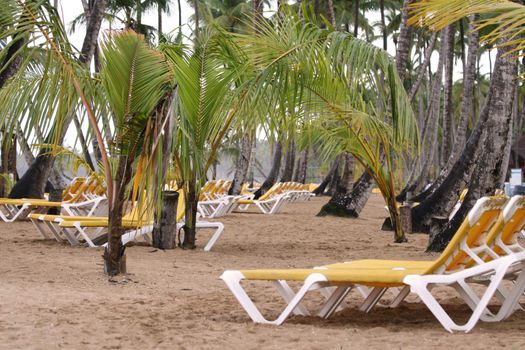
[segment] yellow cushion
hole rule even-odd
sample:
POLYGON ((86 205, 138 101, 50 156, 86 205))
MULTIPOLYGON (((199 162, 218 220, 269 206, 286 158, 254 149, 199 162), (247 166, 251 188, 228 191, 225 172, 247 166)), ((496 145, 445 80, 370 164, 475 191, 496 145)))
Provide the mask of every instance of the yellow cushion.
POLYGON ((358 260, 341 263, 337 263, 324 266, 324 267, 332 269, 386 269, 412 269, 429 270, 433 265, 435 261, 422 261, 400 260, 391 260, 369 259, 364 259, 362 260, 358 260))
POLYGON ((3 198, 1 199, 0 200, 0 205, 21 205, 28 204, 36 206, 55 207, 60 206, 63 204, 60 202, 51 202, 44 199, 17 199, 3 198))
POLYGON ((404 286, 403 280, 405 276, 412 274, 420 274, 424 272, 422 269, 412 269, 400 270, 386 268, 368 269, 285 269, 247 270, 240 270, 245 278, 251 280, 273 280, 304 281, 311 273, 319 273, 325 276, 330 283, 335 284, 357 284, 378 287, 387 287, 404 286))
MULTIPOLYGON (((80 227, 108 227, 109 223, 107 219, 103 220, 99 220, 67 221, 63 221, 58 225, 61 227, 70 228, 75 227, 75 223, 80 223, 80 227)), ((126 220, 122 220, 122 226, 125 228, 134 228, 142 226, 151 225, 153 224, 153 221, 140 221, 126 220)))

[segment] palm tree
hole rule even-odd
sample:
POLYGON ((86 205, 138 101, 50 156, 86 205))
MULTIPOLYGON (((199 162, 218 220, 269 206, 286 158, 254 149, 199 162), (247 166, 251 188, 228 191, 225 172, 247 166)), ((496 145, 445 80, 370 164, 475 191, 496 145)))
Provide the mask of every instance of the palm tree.
POLYGON ((311 24, 299 25, 300 19, 286 16, 287 20, 274 23, 275 29, 263 27, 262 33, 254 36, 241 36, 243 45, 260 66, 265 67, 264 74, 268 75, 271 71, 279 68, 279 72, 286 72, 288 80, 272 80, 272 90, 279 91, 285 87, 288 91, 298 85, 303 92, 304 110, 310 113, 312 129, 318 133, 315 140, 329 140, 323 143, 327 154, 335 154, 344 151, 350 152, 365 168, 378 184, 385 198, 396 229, 396 241, 404 241, 395 202, 393 154, 400 149, 407 150, 417 142, 417 129, 406 94, 395 71, 393 60, 383 51, 372 45, 354 38, 347 34, 314 28, 311 24), (378 72, 384 72, 384 77, 390 84, 380 84, 382 74, 378 72), (271 63, 278 58, 279 64, 271 63), (288 67, 295 67, 291 72, 288 67), (361 74, 354 74, 356 69, 361 74), (350 51, 356 55, 349 56, 350 51))
POLYGON ((525 9, 523 5, 508 1, 495 1, 483 0, 470 2, 430 0, 413 4, 415 16, 411 22, 427 26, 433 30, 438 30, 451 24, 466 16, 478 14, 486 16, 477 29, 486 28, 488 32, 481 38, 491 44, 499 44, 496 63, 485 105, 481 111, 476 128, 471 134, 461 154, 451 167, 447 176, 442 181, 413 212, 413 218, 418 221, 429 223, 428 215, 447 215, 447 211, 451 209, 450 201, 456 201, 462 188, 468 184, 469 194, 452 220, 445 227, 441 228, 429 245, 430 250, 439 250, 443 248, 476 199, 491 192, 501 185, 504 159, 507 146, 512 113, 515 88, 516 61, 512 54, 518 50, 523 50, 524 40, 517 39, 524 29, 521 24, 525 14, 525 9))
POLYGON ((252 6, 245 0, 208 0, 204 2, 209 12, 208 16, 204 18, 206 22, 210 22, 211 19, 229 32, 239 32, 247 29, 246 24, 252 12, 252 6))
POLYGON ((157 23, 158 41, 159 43, 163 41, 163 21, 162 17, 164 13, 168 14, 169 16, 171 9, 172 1, 170 0, 151 0, 149 1, 153 3, 151 4, 157 7, 157 23))
MULTIPOLYGON (((50 153, 48 149, 43 148, 22 178, 15 185, 12 190, 10 196, 16 198, 28 197, 29 198, 43 198, 45 185, 48 180, 50 172, 53 167, 55 157, 50 153)), ((16 20, 20 18, 19 26, 15 37, 28 38, 31 32, 31 28, 25 26, 28 22, 30 23, 33 12, 37 13, 48 12, 45 17, 50 17, 54 21, 49 30, 54 30, 58 40, 65 42, 65 45, 69 45, 66 38, 58 15, 55 8, 50 6, 38 5, 33 2, 29 2, 25 7, 18 2, 13 2, 11 9, 12 11, 10 20, 16 20), (20 17, 23 13, 25 17, 20 17), (20 25, 24 22, 24 26, 20 25)), ((78 60, 80 64, 86 66, 90 64, 96 48, 96 43, 106 5, 106 0, 96 0, 93 4, 82 47, 78 60)), ((69 107, 64 110, 65 116, 63 119, 64 126, 57 129, 48 129, 49 133, 45 137, 45 143, 54 143, 61 144, 65 136, 68 126, 74 117, 74 112, 69 107)), ((21 44, 23 48, 31 47, 34 43, 34 39, 29 40, 13 40, 8 46, 8 50, 2 50, 4 55, 9 55, 9 49, 21 44)), ((17 57, 13 62, 14 64, 18 58, 23 61, 21 70, 23 74, 30 64, 29 59, 31 55, 24 57, 22 51, 17 51, 17 57)), ((32 50, 28 49, 23 52, 26 54, 32 50)), ((58 100, 57 103, 63 103, 58 100)))
POLYGON ((206 180, 206 175, 216 156, 224 138, 241 107, 230 93, 232 85, 237 77, 239 68, 234 57, 226 64, 225 58, 221 53, 222 45, 228 45, 223 39, 223 35, 218 34, 212 30, 203 30, 199 36, 193 49, 189 49, 181 55, 179 50, 172 48, 165 51, 166 57, 172 62, 177 86, 174 107, 176 111, 177 119, 173 133, 175 142, 173 152, 174 162, 178 180, 185 192, 186 197, 184 235, 182 246, 191 249, 195 248, 195 237, 197 206, 201 188, 206 180))

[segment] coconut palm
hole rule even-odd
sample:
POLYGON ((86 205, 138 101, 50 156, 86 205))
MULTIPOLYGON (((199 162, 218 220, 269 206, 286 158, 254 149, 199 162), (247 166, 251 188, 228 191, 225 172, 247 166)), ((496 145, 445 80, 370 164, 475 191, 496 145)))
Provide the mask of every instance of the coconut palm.
POLYGON ((195 249, 195 236, 197 205, 201 188, 206 180, 207 173, 217 155, 219 148, 240 108, 235 98, 231 97, 231 90, 235 81, 242 69, 233 69, 243 65, 236 65, 234 59, 227 62, 222 49, 228 47, 228 43, 224 41, 222 33, 209 29, 201 32, 194 47, 181 51, 177 47, 167 46, 163 48, 166 56, 172 64, 177 87, 174 105, 176 118, 173 132, 174 138, 173 156, 177 178, 185 192, 186 205, 183 248, 195 249))
POLYGON ((245 0, 208 0, 203 2, 206 5, 208 14, 204 18, 205 22, 209 22, 212 19, 227 31, 234 32, 239 32, 246 29, 246 24, 250 14, 252 11, 252 6, 245 0))

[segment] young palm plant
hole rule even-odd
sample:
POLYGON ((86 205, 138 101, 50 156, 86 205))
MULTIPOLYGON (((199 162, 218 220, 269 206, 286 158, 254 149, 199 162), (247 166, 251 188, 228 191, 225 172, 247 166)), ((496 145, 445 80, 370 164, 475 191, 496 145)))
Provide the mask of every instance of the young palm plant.
POLYGON ((164 45, 164 51, 173 68, 176 85, 174 105, 175 113, 173 153, 175 167, 178 180, 185 193, 185 218, 183 248, 195 249, 195 236, 197 205, 200 194, 200 190, 206 180, 208 170, 215 160, 222 142, 233 123, 241 106, 240 100, 232 94, 234 83, 243 69, 237 65, 233 66, 226 63, 224 51, 231 43, 226 42, 222 33, 211 29, 201 32, 193 49, 164 45))
MULTIPOLYGON (((144 168, 148 168, 148 160, 153 158, 159 144, 160 133, 153 132, 168 118, 168 113, 155 113, 169 102, 172 79, 172 73, 169 65, 163 54, 147 46, 142 36, 130 31, 126 31, 109 36, 102 45, 102 59, 101 80, 108 103, 111 108, 115 129, 110 150, 112 157, 116 162, 112 168, 113 196, 109 212, 108 248, 105 254, 106 268, 110 275, 120 273, 120 261, 123 251, 121 236, 123 234, 122 219, 128 186, 134 172, 134 163, 138 160, 136 175, 137 182, 146 182, 140 177, 145 175, 144 168)), ((142 197, 142 201, 149 201, 148 196, 142 197)))
POLYGON ((395 200, 395 186, 394 165, 400 162, 399 152, 418 151, 417 125, 405 91, 396 71, 394 61, 385 51, 345 33, 329 31, 301 21, 291 12, 286 18, 270 25, 263 23, 255 35, 237 35, 237 40, 250 58, 260 70, 262 79, 251 84, 258 85, 257 89, 271 91, 266 96, 273 102, 267 104, 274 106, 279 105, 279 97, 294 91, 301 101, 293 110, 307 111, 310 117, 299 114, 301 118, 314 120, 324 144, 327 149, 351 152, 374 178, 387 204, 395 231, 395 242, 405 241, 395 200))

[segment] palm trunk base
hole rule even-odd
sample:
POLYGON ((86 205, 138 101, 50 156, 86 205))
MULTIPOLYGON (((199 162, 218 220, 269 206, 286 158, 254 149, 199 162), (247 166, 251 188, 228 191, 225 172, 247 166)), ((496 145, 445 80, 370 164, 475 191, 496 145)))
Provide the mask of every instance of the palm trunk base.
POLYGON ((104 262, 104 273, 110 276, 114 276, 127 273, 126 263, 125 246, 121 246, 118 251, 118 255, 114 256, 116 254, 111 254, 109 249, 106 247, 103 254, 104 262))
POLYGON ((337 204, 329 202, 322 207, 320 211, 316 216, 321 217, 327 216, 331 216, 351 218, 357 218, 359 217, 359 213, 352 209, 347 209, 337 205, 337 204))
POLYGON ((183 237, 179 240, 181 241, 180 246, 182 249, 195 249, 196 247, 196 243, 195 245, 196 239, 196 231, 195 227, 191 228, 185 225, 183 227, 183 237))

